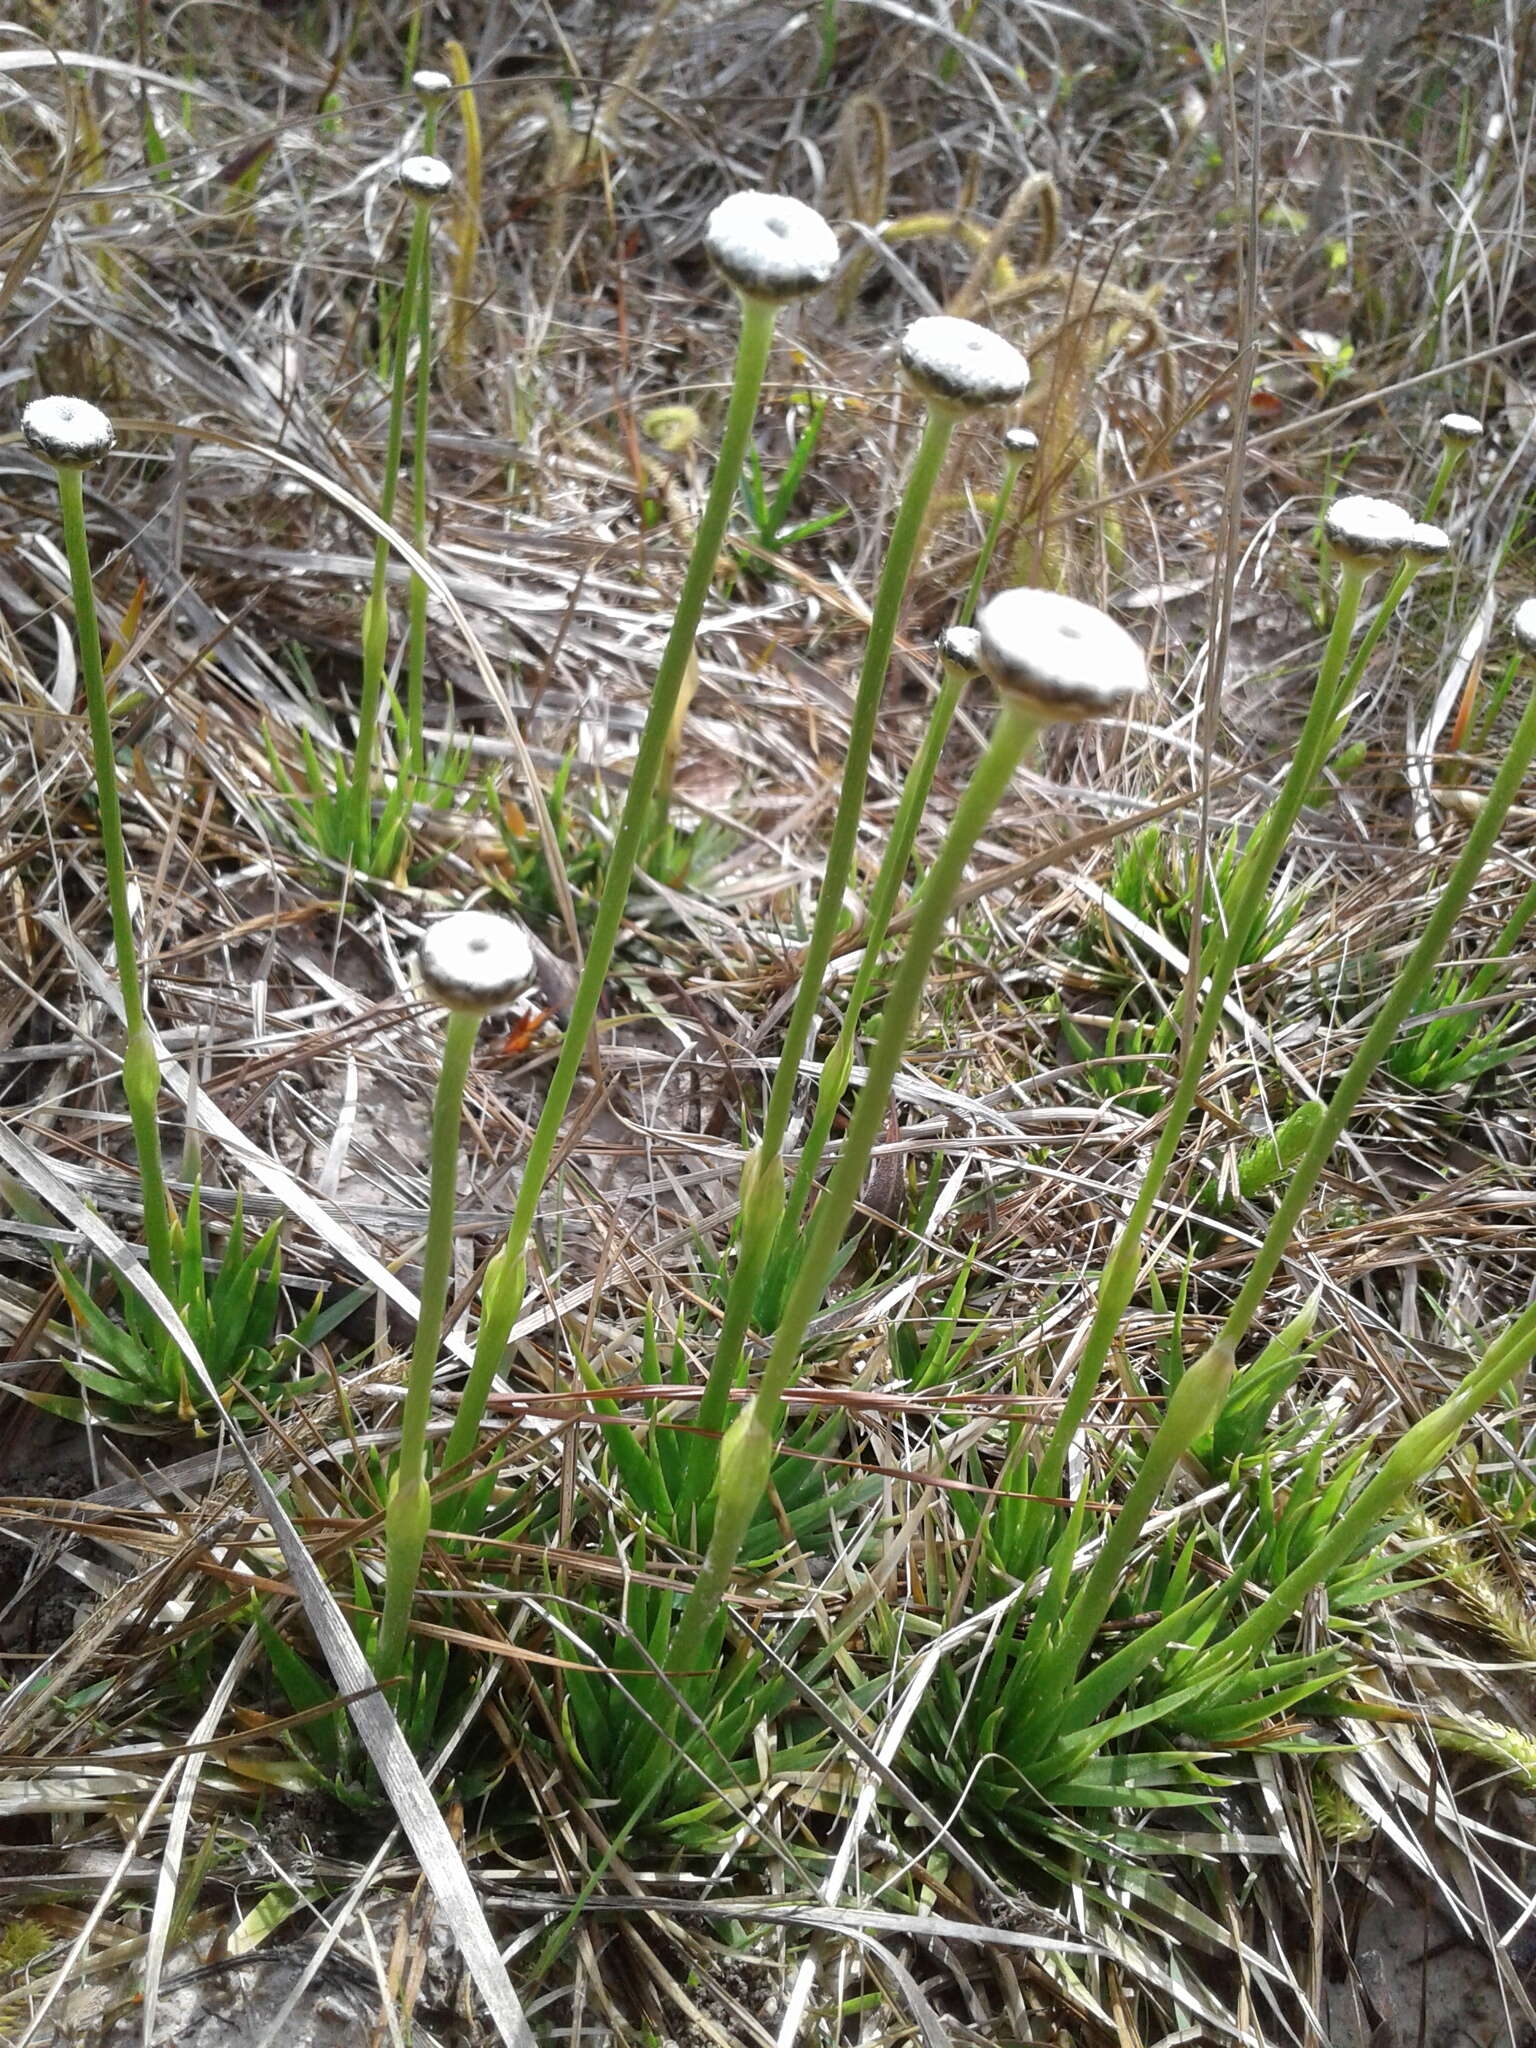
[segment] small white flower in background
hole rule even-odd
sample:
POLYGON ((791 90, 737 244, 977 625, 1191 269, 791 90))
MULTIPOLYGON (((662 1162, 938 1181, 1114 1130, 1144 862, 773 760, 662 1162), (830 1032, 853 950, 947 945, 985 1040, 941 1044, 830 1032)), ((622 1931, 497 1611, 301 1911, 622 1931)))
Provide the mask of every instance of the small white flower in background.
POLYGON ((403 160, 399 167, 398 176, 401 187, 414 199, 431 204, 446 195, 453 183, 453 174, 449 165, 434 156, 418 155, 403 160))
POLYGON ((1471 446, 1483 438, 1484 430, 1482 422, 1474 416, 1452 412, 1442 416, 1438 422, 1438 431, 1442 442, 1450 446, 1464 447, 1471 446))
POLYGON ((458 1012, 488 1013, 507 1004, 534 979, 534 963, 529 938, 520 925, 505 917, 473 909, 452 913, 433 924, 422 939, 417 956, 417 970, 423 993, 442 1007, 458 1012))
POLYGON ((1020 457, 1037 452, 1040 444, 1038 434, 1027 426, 1012 426, 1005 431, 1002 438, 1005 452, 1011 456, 1020 457))
POLYGON ((731 285, 745 297, 781 304, 814 291, 829 281, 841 256, 837 240, 826 220, 802 201, 783 195, 744 190, 726 197, 711 212, 706 223, 705 242, 711 261, 731 285))
POLYGON ((968 675, 979 673, 981 666, 981 641, 979 632, 973 627, 954 625, 943 630, 939 636, 937 644, 940 657, 947 665, 968 675))
POLYGON ((909 325, 902 336, 899 351, 902 371, 909 386, 930 404, 970 413, 1019 399, 1029 383, 1029 366, 1023 355, 1000 335, 969 321, 944 315, 922 317, 909 325))
POLYGON ((1398 557, 1408 548, 1415 524, 1408 512, 1391 500, 1371 495, 1352 494, 1336 499, 1324 517, 1325 532, 1336 556, 1356 567, 1374 567, 1398 557))
POLYGON ((1427 522, 1414 522, 1404 554, 1419 568, 1432 566, 1447 559, 1451 548, 1450 536, 1443 528, 1427 522))
POLYGON ((427 107, 440 106, 453 91, 453 81, 447 73, 433 69, 420 69, 413 73, 411 80, 411 88, 418 102, 427 107))
POLYGON ((1042 721, 1076 721, 1121 715, 1149 685, 1145 657, 1139 644, 1124 628, 1099 609, 1054 591, 1017 587, 997 594, 982 608, 977 620, 981 668, 999 690, 1025 702, 1042 721))
POLYGON ((28 403, 21 416, 21 431, 31 450, 55 467, 83 469, 102 459, 115 446, 115 432, 107 415, 89 402, 69 396, 47 396, 28 403))
POLYGON ((1512 630, 1519 645, 1526 653, 1536 655, 1536 596, 1524 600, 1515 610, 1512 620, 1512 630))

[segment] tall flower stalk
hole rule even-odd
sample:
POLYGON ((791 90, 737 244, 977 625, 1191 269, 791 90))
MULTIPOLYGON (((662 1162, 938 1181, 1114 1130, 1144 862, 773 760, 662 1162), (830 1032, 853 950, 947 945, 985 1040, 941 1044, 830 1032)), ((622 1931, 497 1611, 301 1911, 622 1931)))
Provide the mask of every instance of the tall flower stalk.
POLYGON ((835 1165, 807 1225, 798 1271, 779 1320, 756 1392, 727 1431, 721 1446, 706 1556, 668 1647, 668 1666, 679 1675, 696 1671, 706 1655, 742 1544, 767 1487, 786 1393, 801 1369, 807 1332, 835 1272, 875 1145, 882 1134, 900 1064, 918 1017, 929 971, 976 843, 1011 782, 1024 753, 1043 724, 1118 715, 1147 684, 1140 647, 1115 621, 1086 605, 1049 591, 1016 589, 993 598, 978 618, 980 664, 999 691, 998 717, 990 740, 968 783, 914 912, 903 956, 887 996, 864 1082, 835 1165))
MULTIPOLYGON (((408 158, 400 165, 399 180, 415 209, 397 321, 383 473, 379 501, 380 518, 386 526, 393 524, 401 463, 414 310, 418 293, 424 291, 427 272, 432 207, 452 186, 452 172, 440 159, 424 156, 408 158)), ((387 533, 376 538, 372 580, 362 619, 362 674, 350 799, 352 848, 359 865, 367 865, 372 844, 371 807, 379 714, 387 663, 389 632, 387 580, 391 543, 387 533)))
POLYGON ((1069 1451, 1085 1418, 1115 1337, 1136 1290, 1146 1229, 1164 1190, 1205 1073, 1207 1060, 1252 930, 1262 912, 1270 880, 1321 769, 1344 706, 1349 649, 1366 581, 1375 570, 1402 556, 1415 524, 1406 512, 1386 500, 1353 496, 1337 500, 1326 517, 1326 531, 1340 572, 1334 619, 1307 718, 1283 785, 1243 852, 1228 909, 1228 922, 1203 964, 1208 978, 1171 1099, 1141 1183, 1107 1257, 1064 1404, 1032 1481, 1032 1491, 1044 1498, 1059 1492, 1069 1451))
POLYGON ((145 1014, 128 893, 127 866, 111 721, 104 675, 83 498, 83 471, 103 459, 116 443, 111 421, 100 409, 75 397, 53 396, 32 401, 22 413, 22 433, 29 447, 52 467, 57 485, 65 549, 70 571, 80 665, 87 706, 111 926, 126 1029, 123 1077, 142 1190, 145 1242, 150 1272, 165 1294, 177 1299, 170 1205, 165 1178, 158 1117, 160 1075, 153 1037, 145 1014))
POLYGON ((387 1496, 385 1518, 386 1577, 384 1606, 375 1663, 381 1681, 396 1677, 402 1668, 408 1624, 431 1518, 431 1468, 427 1435, 433 1383, 439 1358, 452 1265, 463 1096, 477 1031, 485 1015, 511 1001, 533 978, 533 960, 526 934, 508 918, 466 910, 444 918, 429 928, 418 953, 418 977, 424 993, 447 1012, 446 1032, 432 1114, 429 1209, 417 1322, 402 1414, 400 1443, 387 1496))
POLYGON ((1028 385, 1028 363, 1005 339, 968 321, 934 315, 912 323, 903 334, 899 350, 903 378, 926 404, 921 439, 904 488, 880 578, 858 679, 840 790, 810 934, 798 965, 798 987, 784 1035, 758 1141, 743 1171, 737 1248, 720 1331, 697 1418, 699 1448, 696 1469, 702 1478, 713 1436, 720 1432, 741 1367, 746 1337, 785 1204, 783 1150, 797 1090, 800 1063, 810 1037, 843 912, 843 900, 856 852, 878 712, 904 599, 926 529, 928 512, 956 426, 964 417, 1020 399, 1028 385))
MULTIPOLYGON (((825 285, 835 269, 840 250, 830 228, 815 211, 786 196, 740 191, 720 203, 710 215, 704 240, 713 264, 738 293, 741 323, 731 394, 714 472, 656 675, 633 769, 613 841, 583 968, 572 1000, 561 1052, 534 1132, 505 1246, 500 1278, 503 1303, 519 1301, 526 1283, 526 1248, 616 945, 676 711, 741 476, 779 311, 787 303, 825 285)), ((449 1448, 465 1456, 471 1446, 505 1347, 484 1321, 449 1448)))

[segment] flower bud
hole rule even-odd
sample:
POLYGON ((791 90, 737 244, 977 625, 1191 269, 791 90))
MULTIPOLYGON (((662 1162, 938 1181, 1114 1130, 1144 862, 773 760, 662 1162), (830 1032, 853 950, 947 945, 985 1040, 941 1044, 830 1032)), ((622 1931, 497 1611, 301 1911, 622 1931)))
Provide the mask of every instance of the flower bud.
POLYGON ((420 69, 413 73, 411 80, 411 89, 418 102, 425 107, 434 108, 442 105, 453 91, 453 82, 449 74, 436 69, 420 69))
POLYGON ((1025 703, 1041 721, 1078 721, 1122 714, 1149 685, 1144 655, 1135 639, 1103 611, 1062 594, 1037 588, 1016 588, 999 593, 983 607, 977 618, 980 666, 999 690, 1025 703))
POLYGON ((434 204, 452 190, 453 174, 449 164, 434 156, 418 155, 403 160, 398 169, 399 182, 403 190, 419 203, 434 204))
POLYGON ((1350 566, 1362 569, 1376 568, 1404 554, 1415 525, 1409 514, 1391 500, 1373 495, 1352 494, 1336 499, 1324 517, 1325 532, 1336 556, 1350 566))
POLYGON ((946 666, 968 676, 974 676, 982 670, 980 633, 973 627, 955 625, 944 629, 939 635, 937 645, 940 657, 946 666))
POLYGON ((1023 395, 1029 380, 1029 367, 1023 355, 999 334, 969 321, 944 315, 922 317, 909 325, 900 341, 900 363, 907 384, 930 405, 968 414, 994 405, 1014 402, 1023 395))
POLYGON ((506 1004, 533 980, 534 966, 530 941, 520 925, 505 917, 471 909, 450 914, 431 925, 420 944, 416 966, 422 989, 429 998, 449 1010, 485 1014, 506 1004))
POLYGON ((84 469, 101 460, 115 446, 115 433, 108 415, 84 400, 66 396, 47 396, 30 402, 21 416, 22 433, 31 450, 56 468, 84 469))
POLYGON ((831 278, 841 255, 834 233, 823 217, 801 201, 785 195, 742 190, 721 201, 709 214, 704 241, 713 264, 743 297, 775 304, 787 302, 817 290, 831 278))

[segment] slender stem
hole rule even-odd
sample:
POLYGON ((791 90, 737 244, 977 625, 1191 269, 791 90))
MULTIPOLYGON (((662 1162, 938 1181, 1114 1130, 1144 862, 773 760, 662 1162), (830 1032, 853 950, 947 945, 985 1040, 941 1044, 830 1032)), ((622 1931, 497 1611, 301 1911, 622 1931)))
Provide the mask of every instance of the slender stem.
POLYGON ((782 1149, 794 1103, 800 1063, 822 995, 822 986, 843 913, 843 897, 854 861, 880 701, 905 594, 925 527, 926 513, 953 434, 955 415, 937 406, 929 411, 892 534, 875 601, 855 698, 841 788, 830 836, 812 929, 799 964, 800 980, 764 1117, 762 1144, 765 1154, 777 1155, 782 1149))
POLYGON ((495 1254, 482 1287, 480 1317, 473 1358, 444 1450, 442 1464, 445 1469, 458 1466, 472 1453, 494 1379, 502 1363, 526 1290, 526 1262, 520 1257, 513 1258, 505 1246, 495 1254))
MULTIPOLYGON (((880 952, 942 754, 967 678, 947 663, 918 755, 906 777, 873 890, 862 936, 863 952, 846 1004, 844 1019, 834 1051, 822 1068, 812 1125, 802 1147, 785 1214, 785 1230, 797 1230, 841 1097, 860 1019, 872 986, 880 952)), ((1026 455, 1010 452, 1005 456, 1004 473, 974 570, 954 623, 969 626, 992 561, 1026 455)))
MULTIPOLYGON (((1408 588, 1418 573, 1420 564, 1406 556, 1397 566, 1380 605, 1361 638, 1339 688, 1340 711, 1338 720, 1342 723, 1370 658, 1408 588)), ((1335 745, 1340 735, 1336 728, 1330 743, 1335 745)))
POLYGON ((1205 1076, 1207 1058, 1269 882, 1320 767, 1334 729, 1341 701, 1339 685, 1364 583, 1364 571, 1343 564, 1337 607, 1314 695, 1292 763, 1280 791, 1243 853, 1227 927, 1212 949, 1204 998, 1153 1155, 1105 1263, 1092 1317, 1060 1417, 1051 1434, 1031 1490, 1044 1497, 1058 1493, 1069 1449, 1088 1411, 1111 1346, 1136 1290, 1145 1231, 1172 1169, 1177 1149, 1205 1076))
POLYGON ((386 1581, 384 1617, 379 1640, 378 1676, 391 1678, 400 1670, 408 1619, 425 1543, 430 1507, 427 1429, 452 1267, 462 1106, 468 1071, 480 1020, 477 1012, 450 1012, 432 1114, 429 1207, 417 1322, 401 1420, 401 1436, 386 1514, 386 1581))
POLYGON ((157 1112, 159 1073, 152 1035, 146 1021, 128 893, 126 851, 117 781, 117 768, 103 666, 84 508, 82 472, 60 467, 56 471, 66 555, 69 563, 81 673, 87 705, 113 941, 126 1025, 126 1043, 123 1075, 143 1195, 145 1243, 151 1275, 172 1300, 176 1299, 170 1219, 157 1112))
POLYGON ((1444 446, 1434 480, 1425 503, 1423 518, 1426 522, 1432 521, 1453 476, 1466 452, 1465 444, 1448 443, 1444 446))
POLYGON ((667 1654, 672 1670, 686 1673, 696 1667, 729 1585, 741 1545, 766 1485, 784 1394, 800 1367, 807 1331, 835 1271, 847 1228, 862 1190, 871 1154, 881 1135, 900 1063, 919 1013, 927 976, 973 848, 1006 790, 1039 725, 1034 715, 1016 700, 1004 697, 991 739, 962 796, 910 927, 906 952, 894 978, 870 1058, 868 1076, 853 1113, 841 1152, 807 1226, 801 1260, 755 1397, 733 1425, 722 1448, 711 1537, 700 1574, 686 1602, 667 1654))
MULTIPOLYGON (((794 1101, 800 1062, 811 1031, 843 911, 843 899, 855 854, 880 703, 902 605, 924 531, 925 517, 954 430, 955 416, 942 408, 929 411, 882 570, 857 686, 841 786, 810 935, 799 965, 800 980, 781 1048, 757 1152, 765 1172, 776 1174, 794 1101)), ((698 1490, 702 1491, 712 1438, 721 1429, 742 1361, 745 1341, 773 1243, 773 1234, 741 1229, 722 1322, 696 1423, 697 1435, 689 1465, 698 1490)), ((881 872, 900 875, 889 850, 881 872)))
MULTIPOLYGON (((417 553, 425 557, 427 534, 427 454, 431 390, 432 326, 430 242, 422 260, 415 288, 416 351, 412 465, 412 540, 417 553)), ((427 608, 427 589, 424 580, 412 570, 408 598, 407 705, 406 775, 412 779, 422 775, 425 768, 424 721, 424 675, 427 608)), ((428 122, 435 126, 435 110, 428 109, 428 122)))
POLYGON ((1423 931, 1381 1002, 1350 1063, 1342 1075, 1272 1217, 1242 1288, 1223 1322, 1217 1340, 1238 1348, 1290 1243, 1312 1190, 1362 1094, 1432 975, 1536 753, 1536 694, 1533 690, 1503 760, 1457 860, 1437 893, 1423 931))
POLYGON ((1311 1591, 1349 1558, 1406 1493, 1443 1459, 1468 1421, 1536 1352, 1536 1304, 1532 1304, 1495 1340, 1449 1398, 1408 1429, 1310 1553, 1255 1610, 1222 1639, 1215 1653, 1234 1666, 1264 1648, 1302 1605, 1311 1591))
POLYGON ((863 951, 848 994, 843 1022, 833 1052, 823 1066, 811 1128, 802 1144, 786 1211, 786 1229, 797 1230, 844 1090, 862 1013, 872 988, 884 939, 906 871, 948 732, 968 679, 964 672, 947 666, 923 742, 904 785, 872 894, 862 941, 863 951))
MULTIPOLYGON (((374 749, 388 644, 386 584, 391 544, 387 534, 377 537, 370 593, 364 608, 362 638, 362 676, 351 794, 351 841, 355 860, 365 862, 372 840, 370 812, 374 749)), ((426 268, 430 210, 426 203, 417 203, 395 330, 395 345, 384 464, 379 501, 380 518, 387 526, 393 522, 403 444, 405 404, 414 303, 426 268)))
POLYGON ((776 308, 745 298, 733 385, 715 472, 700 519, 672 626, 658 667, 634 768, 613 842, 584 966, 574 997, 562 1047, 531 1144, 506 1244, 515 1259, 525 1252, 566 1111, 591 1031, 621 925, 679 690, 683 684, 739 482, 772 339, 776 308))

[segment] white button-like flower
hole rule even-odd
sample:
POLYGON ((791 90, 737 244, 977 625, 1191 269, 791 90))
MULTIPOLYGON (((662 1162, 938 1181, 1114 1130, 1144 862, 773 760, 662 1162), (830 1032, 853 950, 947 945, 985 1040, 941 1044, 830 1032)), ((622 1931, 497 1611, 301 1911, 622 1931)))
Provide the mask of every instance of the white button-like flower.
POLYGON ((449 74, 435 69, 420 69, 413 73, 411 80, 411 89, 418 102, 427 107, 440 106, 453 91, 453 82, 449 74))
POLYGON ((1404 555, 1419 569, 1429 567, 1446 559, 1450 553, 1451 542, 1449 534, 1437 525, 1425 522, 1414 522, 1404 555))
POLYGON ((69 396, 48 396, 31 401, 21 415, 22 434, 31 450, 56 468, 85 469, 102 459, 115 445, 115 432, 108 416, 89 402, 69 396))
POLYGON ((1512 625, 1514 636, 1521 648, 1528 654, 1536 655, 1536 597, 1530 597, 1521 602, 1513 614, 1512 625))
POLYGON ((977 628, 954 624, 940 632, 937 645, 941 659, 947 666, 966 675, 975 675, 981 671, 981 638, 977 628))
POLYGON ((506 1004, 534 979, 534 963, 529 939, 521 926, 507 917, 476 910, 454 912, 433 924, 422 939, 416 960, 422 990, 431 1000, 450 1010, 485 1014, 506 1004))
POLYGON ((435 156, 417 155, 403 160, 399 167, 398 176, 401 187, 415 200, 429 204, 435 203, 450 191, 454 176, 449 165, 435 156))
POLYGON ((1076 721, 1120 715, 1149 685, 1144 653, 1133 636, 1101 610, 1063 594, 1036 588, 1016 588, 1000 592, 983 607, 977 618, 981 667, 999 690, 1024 701, 1042 721, 1076 721))
POLYGON ((929 404, 967 413, 1018 400, 1029 382, 1029 366, 1023 355, 1000 335, 972 322, 947 315, 926 316, 911 323, 900 340, 900 364, 907 382, 929 404))
POLYGON ((1038 451, 1040 444, 1038 434, 1027 426, 1012 426, 1005 430, 1002 438, 1005 452, 1012 457, 1025 457, 1038 451))
POLYGON ((791 196, 743 190, 724 199, 709 213, 704 239, 709 256, 722 275, 743 297, 782 304, 819 289, 832 277, 841 253, 831 227, 819 213, 791 196))
POLYGON ((1352 494, 1336 499, 1325 516, 1325 532, 1336 556, 1352 566, 1364 568, 1379 566, 1401 555, 1408 547, 1415 523, 1409 514, 1393 501, 1372 495, 1352 494))
POLYGON ((1469 447, 1483 438, 1484 430, 1482 422, 1473 415, 1452 412, 1442 416, 1438 422, 1438 432, 1443 443, 1457 447, 1469 447))

